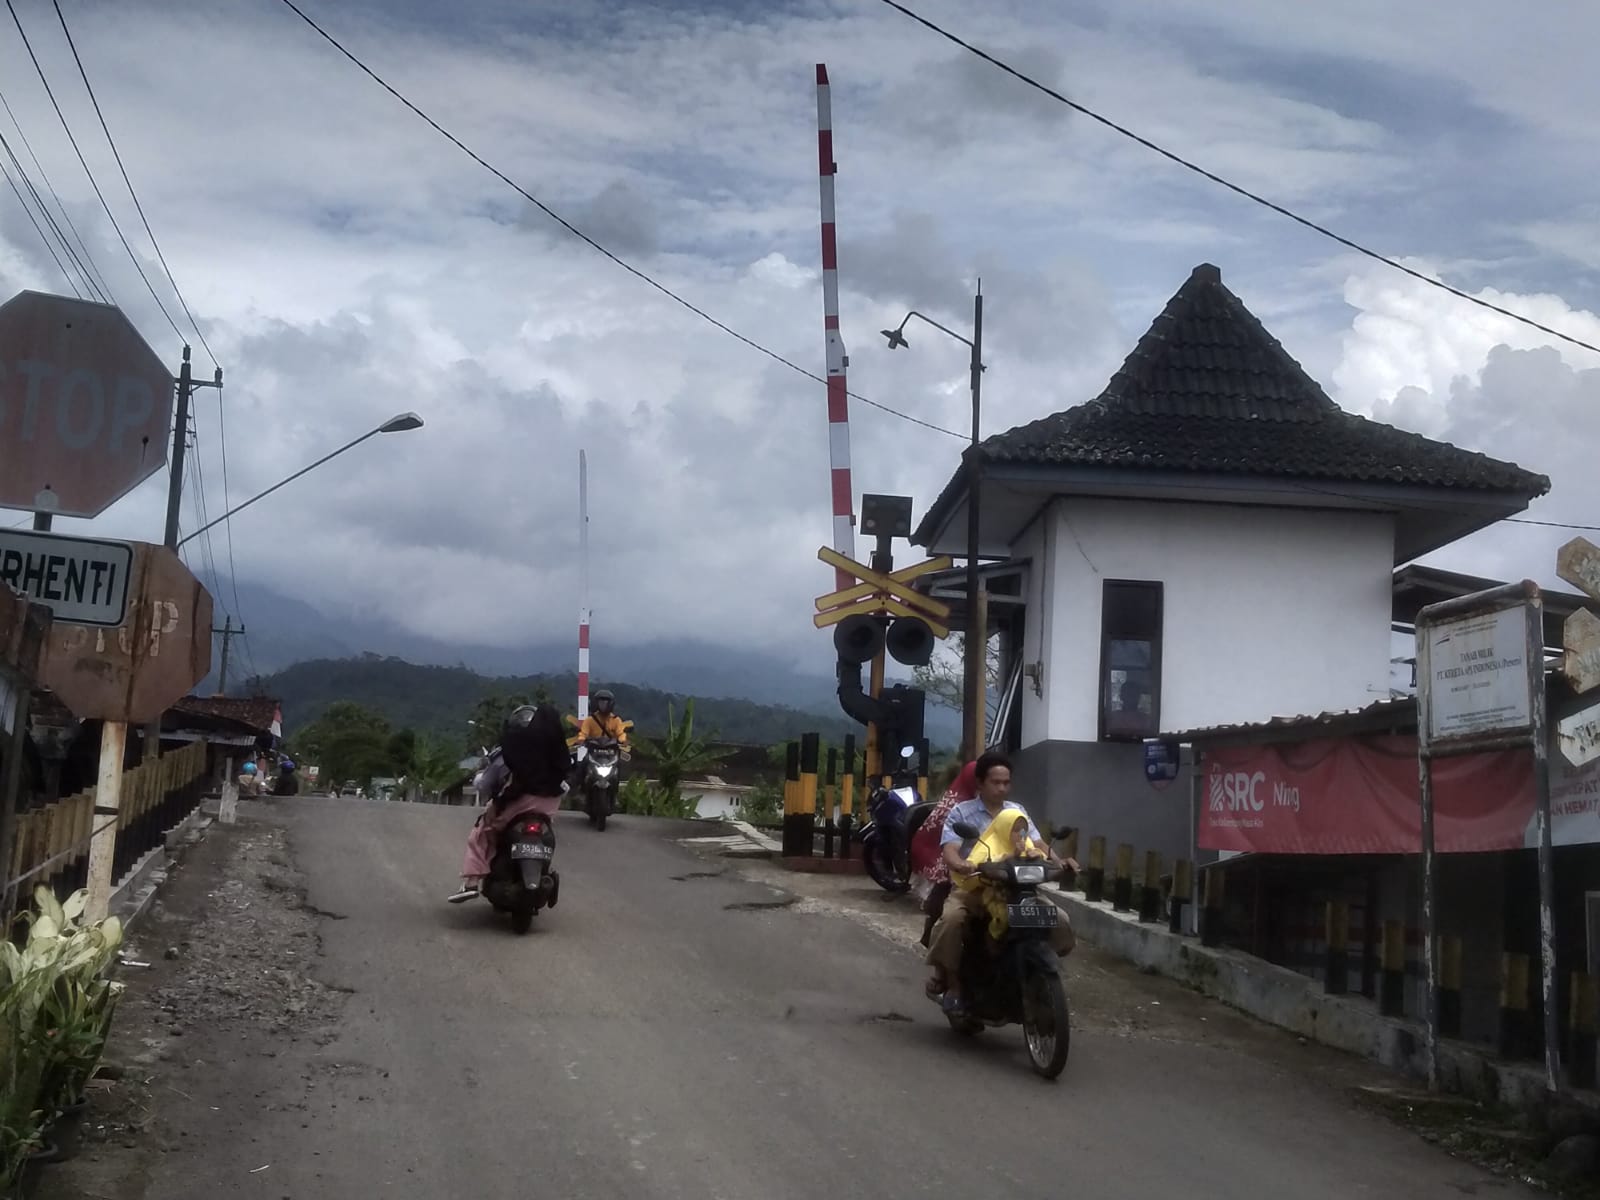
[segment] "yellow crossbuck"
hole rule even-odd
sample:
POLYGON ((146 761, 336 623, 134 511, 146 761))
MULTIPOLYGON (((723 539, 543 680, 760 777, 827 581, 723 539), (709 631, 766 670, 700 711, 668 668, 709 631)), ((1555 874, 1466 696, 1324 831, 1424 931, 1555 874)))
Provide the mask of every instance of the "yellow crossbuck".
POLYGON ((854 615, 879 613, 922 619, 937 638, 949 636, 950 607, 915 590, 911 582, 925 575, 950 568, 953 561, 947 557, 934 558, 887 573, 878 572, 828 547, 823 547, 817 552, 820 560, 852 575, 862 582, 817 598, 814 624, 819 628, 827 627, 854 615))

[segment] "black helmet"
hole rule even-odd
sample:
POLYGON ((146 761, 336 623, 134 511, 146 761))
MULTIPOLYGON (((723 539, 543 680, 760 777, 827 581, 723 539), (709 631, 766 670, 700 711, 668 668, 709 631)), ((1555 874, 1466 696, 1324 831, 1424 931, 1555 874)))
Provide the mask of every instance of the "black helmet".
POLYGON ((610 706, 614 707, 615 701, 614 693, 607 689, 601 689, 595 693, 594 700, 596 707, 606 706, 610 706))
POLYGON ((524 704, 515 709, 506 717, 502 727, 502 740, 528 729, 532 723, 536 710, 535 706, 524 704))

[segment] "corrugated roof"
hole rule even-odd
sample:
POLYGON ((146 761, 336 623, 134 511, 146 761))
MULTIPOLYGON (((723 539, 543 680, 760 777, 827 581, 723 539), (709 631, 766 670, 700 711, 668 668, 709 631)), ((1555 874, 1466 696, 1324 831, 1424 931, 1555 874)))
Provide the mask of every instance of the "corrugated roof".
POLYGON ((267 697, 236 697, 214 696, 210 697, 186 696, 171 706, 174 712, 238 723, 262 733, 270 733, 280 711, 280 700, 267 697))
POLYGON ((1160 739, 1187 743, 1230 740, 1276 739, 1281 735, 1312 737, 1355 731, 1370 731, 1391 727, 1399 731, 1416 726, 1416 697, 1406 696, 1383 699, 1363 707, 1304 715, 1276 716, 1264 721, 1216 725, 1160 734, 1160 739))

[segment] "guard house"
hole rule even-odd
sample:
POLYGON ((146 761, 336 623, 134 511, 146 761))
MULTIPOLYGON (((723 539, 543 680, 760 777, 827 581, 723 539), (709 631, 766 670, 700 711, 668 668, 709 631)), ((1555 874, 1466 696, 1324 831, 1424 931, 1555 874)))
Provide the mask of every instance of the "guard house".
MULTIPOLYGON (((986 439, 981 445, 981 552, 990 636, 1000 638, 1003 668, 1000 714, 990 740, 1018 756, 1018 795, 1045 819, 1173 857, 1192 855, 1188 766, 1155 784, 1146 780, 1143 742, 1163 731, 1266 720, 1274 715, 1359 709, 1389 696, 1393 569, 1522 510, 1549 489, 1549 479, 1519 467, 1342 411, 1222 282, 1218 267, 1202 263, 1175 294, 1098 397, 986 439)), ((965 555, 968 481, 959 469, 925 515, 912 540, 935 554, 965 555)), ((960 570, 932 579, 930 590, 964 610, 960 570)))

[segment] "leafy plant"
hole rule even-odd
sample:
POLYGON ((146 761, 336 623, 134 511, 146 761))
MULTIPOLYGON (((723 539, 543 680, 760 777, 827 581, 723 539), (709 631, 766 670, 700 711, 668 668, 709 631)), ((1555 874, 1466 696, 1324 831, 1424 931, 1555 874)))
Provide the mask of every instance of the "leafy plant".
POLYGON ((712 749, 709 738, 696 735, 694 731, 694 699, 685 700, 682 720, 677 719, 672 704, 668 703, 667 732, 660 739, 643 739, 647 755, 656 763, 658 784, 663 796, 663 803, 674 810, 674 815, 682 808, 681 785, 685 775, 704 770, 719 763, 728 756, 729 751, 712 749))
POLYGON ((783 791, 780 784, 765 780, 745 794, 738 806, 738 818, 752 825, 774 825, 779 822, 782 812, 783 791))

